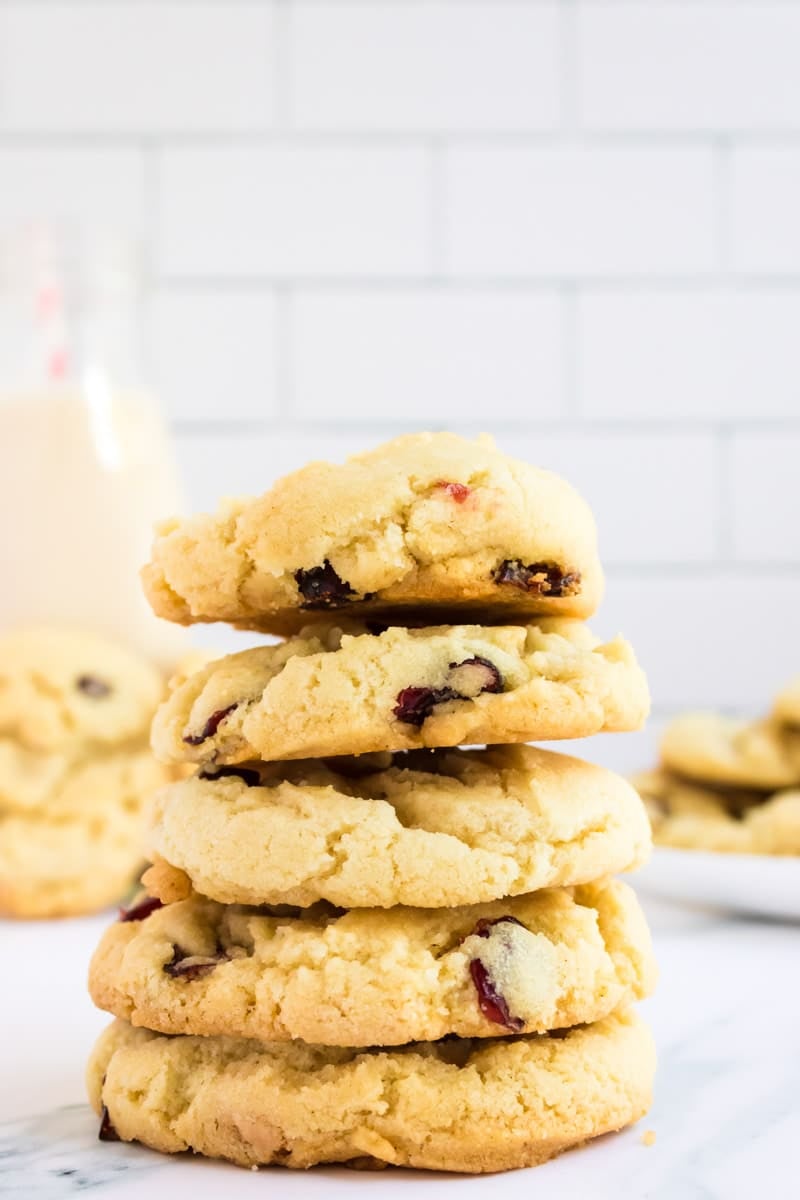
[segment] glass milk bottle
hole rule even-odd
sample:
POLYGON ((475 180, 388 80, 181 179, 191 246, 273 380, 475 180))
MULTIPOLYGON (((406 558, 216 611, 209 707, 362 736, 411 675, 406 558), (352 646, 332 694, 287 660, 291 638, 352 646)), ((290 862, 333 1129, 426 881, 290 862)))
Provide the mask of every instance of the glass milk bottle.
POLYGON ((184 632, 153 616, 143 597, 137 572, 149 556, 153 522, 179 510, 181 499, 163 420, 153 397, 142 387, 139 289, 130 245, 118 240, 39 226, 0 240, 0 619, 0 628, 43 623, 88 629, 116 637, 169 667, 185 649, 184 632))

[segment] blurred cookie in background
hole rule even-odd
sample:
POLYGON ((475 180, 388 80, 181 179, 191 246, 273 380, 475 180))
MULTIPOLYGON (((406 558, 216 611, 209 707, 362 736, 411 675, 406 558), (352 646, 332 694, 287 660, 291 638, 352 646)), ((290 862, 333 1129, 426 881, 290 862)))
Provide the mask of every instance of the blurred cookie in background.
POLYGON ((789 856, 800 855, 800 676, 778 693, 770 717, 749 721, 715 713, 684 713, 666 727, 660 743, 660 766, 637 775, 631 780, 645 802, 656 844, 678 848, 733 853, 789 856))
POLYGON ((749 721, 711 712, 686 713, 674 719, 663 732, 660 747, 661 762, 666 769, 687 780, 702 782, 714 787, 727 787, 771 791, 800 784, 800 741, 779 724, 770 720, 749 721))
POLYGON ((800 738, 800 675, 796 675, 776 696, 773 705, 772 716, 773 720, 784 728, 785 732, 792 734, 800 738))
POLYGON ((714 790, 680 780, 663 770, 654 770, 636 775, 632 781, 642 797, 651 822, 655 842, 659 845, 689 850, 693 849, 726 853, 784 855, 800 855, 800 789, 790 789, 765 795, 734 789, 714 790))
POLYGON ((137 749, 128 749, 67 763, 56 782, 33 804, 13 804, 14 796, 5 779, 0 800, 0 912, 17 917, 57 917, 96 911, 123 898, 136 880, 144 861, 143 845, 148 803, 153 793, 169 778, 169 772, 156 762, 145 743, 137 749))
POLYGON ((137 878, 144 861, 143 847, 150 798, 161 785, 177 777, 175 771, 156 762, 149 748, 149 724, 166 687, 163 672, 143 657, 114 642, 91 634, 53 628, 30 628, 8 633, 0 639, 0 913, 20 917, 57 917, 95 911, 123 898, 137 878))

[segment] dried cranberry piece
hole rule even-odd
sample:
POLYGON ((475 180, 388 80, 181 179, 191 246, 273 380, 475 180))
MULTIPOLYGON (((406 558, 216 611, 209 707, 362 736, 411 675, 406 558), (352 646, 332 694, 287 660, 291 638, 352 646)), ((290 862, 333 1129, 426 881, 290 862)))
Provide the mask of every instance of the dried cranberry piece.
POLYGON ((78 677, 75 684, 76 688, 87 696, 93 699, 99 699, 108 696, 113 690, 111 684, 104 680, 96 676, 86 674, 78 677))
POLYGON ((396 705, 392 712, 398 719, 409 724, 420 727, 431 713, 436 705, 445 701, 457 698, 457 694, 453 692, 448 688, 408 687, 399 692, 396 698, 396 705))
POLYGON ((525 928, 522 922, 511 916, 505 916, 497 918, 483 918, 479 920, 471 935, 487 938, 490 934, 492 928, 501 923, 510 923, 525 928))
POLYGON ((219 946, 214 956, 189 955, 181 946, 175 945, 172 959, 163 966, 164 972, 173 978, 179 978, 192 981, 209 975, 219 963, 227 961, 228 956, 219 946))
POLYGON ((459 662, 449 663, 449 672, 444 686, 438 688, 424 687, 407 687, 398 693, 393 713, 400 721, 420 727, 437 705, 455 699, 473 699, 484 692, 498 693, 504 689, 502 675, 494 664, 479 655, 459 662))
POLYGON ((524 1027, 524 1021, 511 1015, 506 1000, 497 989, 488 971, 480 959, 474 959, 469 963, 470 974, 478 995, 478 1004, 484 1016, 493 1022, 504 1026, 513 1032, 520 1032, 524 1027))
POLYGON ((260 774, 256 769, 234 766, 221 766, 213 769, 206 768, 198 772, 198 778, 206 780, 213 780, 225 777, 233 777, 241 779, 249 787, 259 786, 261 781, 260 774))
POLYGON ((448 685, 459 697, 472 698, 484 692, 499 693, 503 691, 503 679, 499 670, 492 662, 481 656, 475 656, 458 663, 449 663, 448 685))
POLYGON ((303 607, 314 609, 334 608, 346 604, 356 593, 347 582, 342 580, 327 558, 322 565, 305 570, 299 568, 294 577, 299 590, 305 601, 303 607))
POLYGON ((120 908, 119 913, 119 920, 121 923, 142 921, 164 906, 162 901, 155 897, 147 896, 129 908, 120 908))
MULTIPOLYGON (((525 1021, 510 1014, 507 1002, 497 987, 485 965, 478 957, 469 963, 470 974, 478 996, 478 1001, 481 1011, 489 1020, 502 1025, 514 1032, 520 1032, 524 1027, 525 1021)), ((481 918, 470 935, 488 939, 493 928, 502 923, 509 923, 525 928, 522 922, 510 915, 492 919, 481 918)))
POLYGON ((502 560, 493 573, 492 579, 499 584, 509 584, 527 592, 543 596, 561 597, 577 593, 581 579, 581 573, 577 571, 564 571, 556 564, 540 562, 525 565, 518 559, 502 560))
POLYGON ((107 1106, 103 1105, 101 1113, 101 1120, 98 1132, 98 1139, 102 1141, 111 1142, 116 1142, 121 1140, 111 1120, 107 1106))
POLYGON ((237 704, 235 703, 225 708, 218 710, 211 714, 200 733, 195 735, 187 735, 183 737, 183 741, 187 744, 194 746, 201 744, 216 733, 219 726, 226 717, 237 708, 237 704))
POLYGON ((471 493, 472 489, 466 485, 456 482, 441 480, 437 482, 436 487, 442 490, 457 503, 463 504, 471 493))

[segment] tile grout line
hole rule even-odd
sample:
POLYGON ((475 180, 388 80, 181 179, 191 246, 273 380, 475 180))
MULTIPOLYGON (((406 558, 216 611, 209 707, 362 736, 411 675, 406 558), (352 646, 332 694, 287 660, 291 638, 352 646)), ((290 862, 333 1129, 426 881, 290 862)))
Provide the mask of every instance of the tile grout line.
MULTIPOLYGON (((632 150, 705 149, 710 155, 721 141, 744 148, 770 148, 800 152, 800 129, 786 132, 712 128, 692 131, 594 130, 581 127, 517 130, 502 127, 478 129, 431 127, 339 129, 287 126, 278 129, 265 123, 262 127, 188 130, 176 127, 159 129, 92 129, 26 128, 0 125, 0 149, 22 145, 38 146, 49 143, 60 146, 105 148, 109 146, 136 145, 144 135, 170 148, 197 147, 225 150, 230 147, 256 149, 295 143, 323 148, 394 148, 409 144, 422 145, 435 137, 455 146, 529 150, 548 149, 628 149, 632 150)), ((274 0, 277 14, 285 10, 290 0, 274 0)), ((32 0, 40 3, 65 2, 70 0, 32 0)))
MULTIPOLYGON (((670 275, 653 272, 642 274, 517 274, 447 274, 438 281, 450 291, 557 291, 566 286, 577 287, 587 293, 609 292, 634 294, 695 293, 713 292, 724 293, 793 292, 800 288, 800 270, 785 274, 763 273, 734 274, 715 272, 670 275)), ((196 287, 245 288, 271 287, 284 283, 292 283, 305 288, 333 291, 352 288, 409 290, 426 286, 430 281, 430 275, 422 271, 411 274, 329 274, 251 272, 246 275, 236 271, 225 274, 198 271, 191 273, 168 273, 159 280, 166 287, 176 289, 196 287)))
POLYGON ((271 56, 273 72, 273 96, 275 128, 278 136, 295 137, 292 98, 292 75, 294 70, 292 35, 292 8, 289 0, 271 0, 271 10, 273 14, 274 40, 271 50, 271 56))
POLYGON ((581 91, 578 64, 579 14, 574 0, 561 0, 557 13, 558 28, 559 103, 561 118, 561 137, 567 136, 576 137, 580 136, 581 91))
POLYGON ((159 281, 158 260, 158 231, 160 172, 160 153, 156 146, 144 139, 141 146, 143 179, 143 194, 142 263, 142 351, 147 380, 154 380, 156 371, 155 362, 154 314, 159 281))
POLYGON ((718 467, 717 500, 718 506, 716 535, 717 553, 720 560, 730 561, 733 555, 733 531, 732 504, 733 500, 731 455, 734 429, 721 425, 716 430, 716 448, 718 467))
POLYGON ((447 284, 446 269, 447 249, 446 228, 447 198, 447 172, 446 147, 440 139, 431 139, 427 148, 428 192, 427 253, 430 270, 428 284, 443 285, 447 284))
MULTIPOLYGON (((325 437, 385 439, 415 431, 419 421, 381 423, 362 418, 336 422, 305 417, 294 412, 294 391, 295 385, 291 330, 293 320, 292 305, 294 297, 288 293, 276 305, 276 334, 281 340, 276 355, 285 354, 286 361, 276 358, 276 378, 280 385, 281 403, 277 405, 274 417, 209 420, 173 418, 172 427, 177 436, 200 437, 224 433, 238 438, 268 432, 280 436, 306 436, 314 434, 325 437), (281 332, 288 324, 288 333, 281 332)), ((635 439, 669 450, 664 439, 684 439, 708 435, 708 430, 679 428, 621 429, 563 421, 552 425, 541 422, 512 422, 500 420, 491 422, 493 431, 500 438, 521 437, 558 440, 573 439, 584 441, 594 438, 623 444, 635 439)), ((720 534, 714 538, 715 551, 710 559, 692 560, 689 564, 693 569, 707 561, 715 568, 734 562, 727 552, 727 540, 720 534)), ((467 436, 473 436, 485 430, 486 418, 482 417, 466 422, 445 422, 467 436)), ((787 429, 758 427, 753 431, 800 438, 800 422, 787 429)), ((722 518, 723 490, 721 483, 717 489, 718 509, 722 518)), ((742 426, 729 430, 730 438, 742 432, 742 426)), ((715 527, 719 531, 724 521, 718 520, 715 527)))
MULTIPOLYGON (((291 419, 294 407, 294 357, 292 333, 295 319, 294 306, 294 290, 290 284, 283 284, 275 290, 275 357, 276 417, 291 419)), ((276 422, 264 422, 264 432, 276 432, 276 422)))
POLYGON ((566 419, 573 421, 576 432, 581 432, 581 404, 579 390, 580 335, 579 330, 579 291, 575 284, 566 284, 562 286, 560 295, 562 327, 563 408, 566 419))
POLYGON ((713 153, 713 165, 712 169, 715 211, 714 217, 715 235, 715 258, 717 270, 725 277, 731 276, 733 270, 732 255, 732 229, 731 224, 732 190, 731 166, 732 148, 729 140, 721 137, 717 141, 713 153))

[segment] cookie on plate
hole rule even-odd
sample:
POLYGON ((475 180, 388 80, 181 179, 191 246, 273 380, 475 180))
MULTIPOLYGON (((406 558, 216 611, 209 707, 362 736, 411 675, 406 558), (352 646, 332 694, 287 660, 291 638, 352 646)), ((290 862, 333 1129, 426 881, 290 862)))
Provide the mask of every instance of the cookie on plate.
POLYGON ((773 719, 780 724, 785 726, 795 734, 800 733, 800 674, 791 680, 775 697, 773 708, 773 719))
POLYGON ((753 853, 791 856, 800 855, 800 790, 795 789, 778 792, 761 804, 754 807, 745 814, 744 820, 752 840, 753 853))
POLYGON ((650 707, 646 681, 629 645, 621 638, 602 645, 582 622, 547 617, 533 626, 448 626, 413 629, 393 627, 377 634, 360 627, 314 626, 284 643, 254 648, 217 660, 176 688, 158 712, 152 730, 153 748, 165 761, 228 764, 252 759, 282 760, 443 746, 584 737, 601 731, 632 730, 641 726, 650 707))
POLYGON ((164 684, 158 669, 140 656, 107 639, 87 633, 51 628, 30 628, 13 631, 0 638, 0 734, 32 750, 47 752, 87 752, 145 736, 154 712, 162 696, 164 684))
POLYGON ((729 853, 782 855, 791 856, 800 854, 800 790, 788 790, 767 794, 727 788, 712 789, 687 782, 664 771, 643 772, 632 780, 644 800, 652 825, 654 838, 657 844, 677 848, 729 853))
POLYGON ((418 1043, 390 1050, 309 1046, 299 1042, 273 1044, 236 1038, 166 1037, 116 1021, 102 1034, 89 1062, 88 1087, 92 1104, 101 1117, 100 1136, 106 1140, 136 1140, 169 1154, 190 1150, 250 1167, 271 1163, 297 1168, 332 1162, 369 1166, 389 1165, 477 1173, 537 1165, 590 1138, 620 1129, 641 1117, 650 1105, 655 1063, 654 1043, 645 1025, 629 1011, 557 1035, 418 1043))
POLYGON ((570 757, 522 745, 475 750, 418 751, 377 760, 334 759, 327 763, 302 761, 216 769, 165 788, 156 797, 151 847, 160 861, 147 874, 147 887, 166 902, 187 896, 193 890, 224 903, 310 905, 322 900, 344 907, 437 907, 478 903, 548 887, 583 883, 642 865, 650 851, 650 831, 642 803, 634 788, 612 771, 570 757))
POLYGON ((771 721, 749 722, 710 712, 686 713, 672 720, 663 733, 660 745, 660 755, 664 768, 689 780, 709 785, 729 786, 768 792, 800 784, 800 741, 771 721))
POLYGON ((600 1019, 652 991, 655 970, 648 930, 633 890, 618 881, 556 889, 482 905, 447 909, 361 909, 345 911, 324 906, 280 915, 194 898, 155 910, 147 898, 107 930, 92 960, 89 988, 96 1005, 134 1024, 168 1034, 228 1035, 273 1042, 298 1039, 317 1044, 356 1046, 395 1045, 450 1036, 489 1037, 508 1032, 540 1033, 600 1019))
POLYGON ((146 593, 157 615, 182 623, 224 621, 243 627, 284 634, 297 632, 317 610, 346 609, 349 616, 402 624, 423 609, 429 623, 481 621, 527 622, 534 613, 586 617, 595 611, 603 590, 592 511, 570 485, 557 476, 501 454, 488 436, 470 440, 448 433, 405 435, 338 465, 316 461, 282 479, 262 497, 226 500, 216 514, 164 521, 158 529, 150 564, 142 572, 146 593))
MULTIPOLYGON (((17 917, 56 917, 95 911, 121 899, 128 892, 141 871, 144 860, 146 809, 154 791, 170 776, 168 770, 154 760, 147 746, 136 750, 115 751, 89 760, 72 761, 54 778, 43 777, 47 785, 38 799, 33 788, 24 793, 24 803, 5 804, 9 789, 8 772, 3 779, 0 797, 0 913, 17 917)), ((60 756, 49 756, 57 763, 60 756)))

